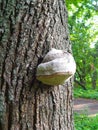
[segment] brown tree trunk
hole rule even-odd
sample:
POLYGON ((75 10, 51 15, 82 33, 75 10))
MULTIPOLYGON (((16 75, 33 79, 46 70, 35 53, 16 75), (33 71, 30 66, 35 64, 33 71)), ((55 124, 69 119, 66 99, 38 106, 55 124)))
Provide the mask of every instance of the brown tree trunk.
POLYGON ((94 69, 94 70, 92 74, 92 89, 96 89, 96 85, 97 77, 97 72, 95 68, 94 69))
POLYGON ((73 130, 72 105, 73 101, 72 97, 72 80, 69 80, 65 85, 53 86, 47 86, 36 80, 36 71, 37 65, 41 62, 43 58, 50 49, 52 47, 64 50, 64 49, 69 50, 69 41, 67 23, 67 12, 65 6, 64 0, 24 0, 1 0, 0 5, 0 36, 0 42, 1 40, 0 47, 0 130, 73 130))

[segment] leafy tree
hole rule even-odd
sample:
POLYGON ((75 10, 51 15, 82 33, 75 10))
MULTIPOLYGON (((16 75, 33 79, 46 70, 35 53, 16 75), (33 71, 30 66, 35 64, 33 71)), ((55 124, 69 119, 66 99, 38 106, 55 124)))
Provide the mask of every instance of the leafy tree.
POLYGON ((94 4, 93 6, 94 1, 86 0, 87 1, 83 1, 79 0, 81 1, 70 1, 70 3, 69 5, 67 0, 67 4, 69 13, 69 22, 70 36, 73 50, 73 54, 74 54, 77 65, 77 71, 75 77, 75 82, 79 84, 83 89, 86 89, 86 86, 91 86, 92 79, 94 79, 94 77, 92 77, 96 74, 92 75, 93 72, 92 67, 92 66, 94 58, 94 49, 91 48, 91 43, 94 42, 95 39, 98 34, 98 30, 92 31, 92 28, 94 25, 92 18, 93 16, 97 14, 96 9, 95 11, 94 4))
POLYGON ((92 76, 92 88, 95 89, 96 89, 96 87, 98 84, 98 66, 97 68, 98 62, 98 41, 95 45, 95 47, 93 49, 91 54, 93 58, 92 71, 91 78, 92 76))

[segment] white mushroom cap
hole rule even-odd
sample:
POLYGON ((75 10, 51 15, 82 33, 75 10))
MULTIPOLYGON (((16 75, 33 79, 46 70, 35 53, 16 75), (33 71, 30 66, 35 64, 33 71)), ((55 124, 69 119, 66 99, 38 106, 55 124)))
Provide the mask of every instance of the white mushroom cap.
POLYGON ((50 52, 48 52, 43 61, 43 63, 39 64, 38 68, 37 69, 37 73, 36 75, 37 79, 46 84, 51 85, 56 85, 63 84, 65 81, 66 80, 72 76, 73 76, 76 70, 76 64, 73 57, 70 53, 66 52, 65 52, 61 50, 52 49, 50 52))

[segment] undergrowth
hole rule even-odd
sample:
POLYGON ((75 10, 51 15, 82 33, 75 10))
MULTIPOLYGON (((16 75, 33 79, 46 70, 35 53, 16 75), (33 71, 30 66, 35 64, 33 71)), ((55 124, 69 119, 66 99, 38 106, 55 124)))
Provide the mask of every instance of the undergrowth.
POLYGON ((93 89, 84 90, 80 88, 74 88, 74 97, 77 98, 83 98, 96 99, 98 100, 98 90, 91 90, 93 89))
POLYGON ((75 124, 74 124, 75 126, 75 130, 98 130, 98 115, 94 117, 89 117, 85 114, 79 114, 75 113, 74 116, 74 120, 75 124))
MULTIPOLYGON (((87 112, 87 111, 85 111, 86 113, 81 114, 75 113, 74 116, 74 122, 75 130, 98 130, 98 115, 94 117, 88 117, 87 112)), ((80 88, 74 88, 74 97, 77 98, 85 98, 94 99, 98 100, 98 90, 91 90, 93 89, 84 90, 80 88)))

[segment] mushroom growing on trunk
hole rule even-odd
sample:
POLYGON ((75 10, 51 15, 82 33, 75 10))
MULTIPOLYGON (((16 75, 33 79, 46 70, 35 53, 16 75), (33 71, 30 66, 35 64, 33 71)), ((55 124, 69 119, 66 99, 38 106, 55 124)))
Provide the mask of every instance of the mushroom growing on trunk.
POLYGON ((41 64, 38 65, 37 72, 36 76, 38 80, 45 84, 50 85, 59 85, 64 84, 65 80, 66 81, 74 75, 76 70, 76 64, 74 59, 72 55, 66 51, 62 50, 59 50, 52 48, 46 55, 43 60, 41 64))

